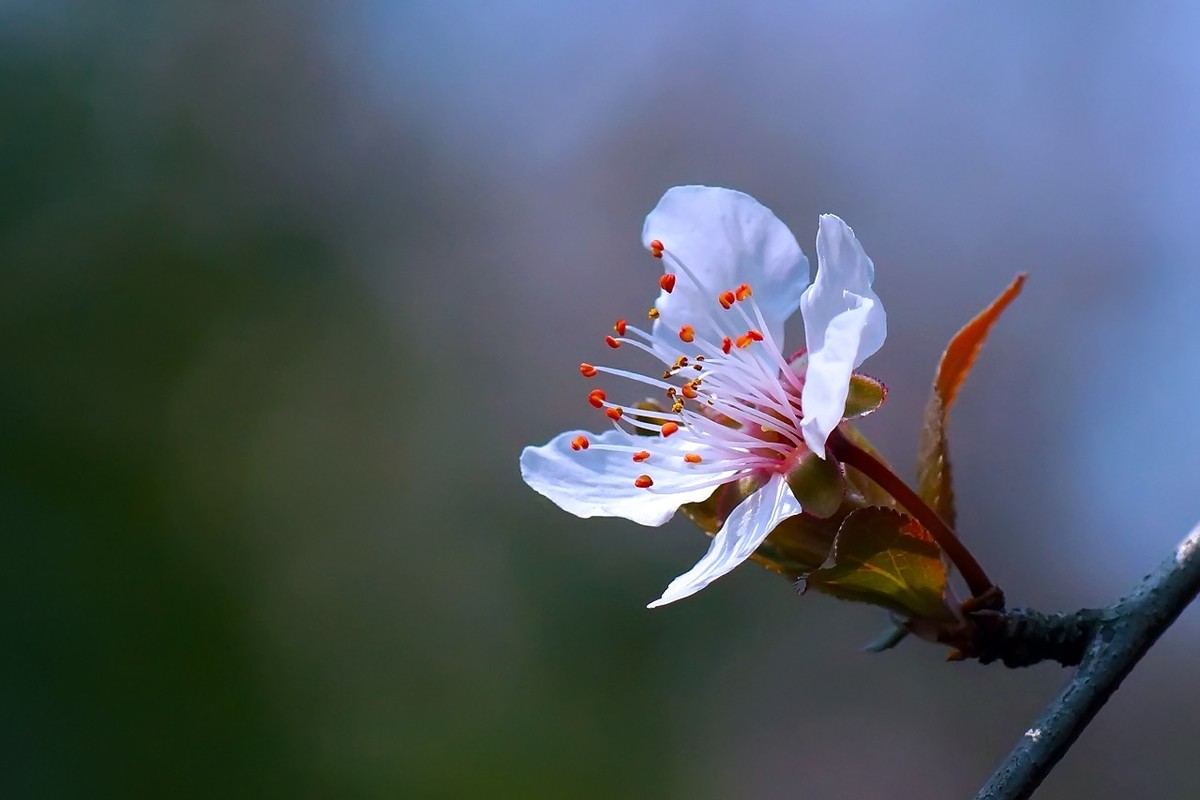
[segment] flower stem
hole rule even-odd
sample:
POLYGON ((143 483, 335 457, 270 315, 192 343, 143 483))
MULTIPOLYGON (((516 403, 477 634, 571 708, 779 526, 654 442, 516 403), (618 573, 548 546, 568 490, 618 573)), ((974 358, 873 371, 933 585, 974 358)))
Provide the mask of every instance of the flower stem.
POLYGON ((970 552, 953 531, 927 503, 886 465, 866 450, 857 445, 835 428, 827 441, 827 450, 832 457, 858 470, 883 488, 913 516, 929 533, 958 570, 975 599, 988 598, 989 605, 996 602, 999 591, 970 552))

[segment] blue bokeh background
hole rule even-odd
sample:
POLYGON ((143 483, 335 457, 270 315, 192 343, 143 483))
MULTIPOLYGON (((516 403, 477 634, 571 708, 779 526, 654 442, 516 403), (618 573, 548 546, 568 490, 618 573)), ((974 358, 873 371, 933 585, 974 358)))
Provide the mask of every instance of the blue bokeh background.
MULTIPOLYGON (((1015 604, 1062 610, 1110 602, 1168 554, 1197 519, 1200 261, 1200 50, 1200 9, 1188 3, 844 3, 250 2, 241 4, 12 2, 0 3, 0 506, 4 519, 3 796, 628 797, 966 797, 978 786, 1066 678, 1064 670, 945 664, 940 649, 914 642, 879 656, 858 650, 880 627, 877 611, 794 594, 785 582, 749 565, 688 601, 651 613, 642 607, 701 554, 707 542, 683 520, 657 530, 564 515, 519 482, 519 448, 591 421, 575 366, 608 353, 600 340, 615 316, 636 316, 655 290, 638 238, 642 218, 669 185, 696 182, 741 188, 776 210, 811 256, 818 212, 843 215, 875 260, 890 340, 868 366, 892 391, 867 433, 909 475, 931 371, 948 336, 1023 270, 1028 288, 998 327, 956 406, 952 432, 962 534, 1015 604)), ((1188 612, 1146 659, 1039 793, 1039 797, 1195 796, 1197 615, 1188 612)))

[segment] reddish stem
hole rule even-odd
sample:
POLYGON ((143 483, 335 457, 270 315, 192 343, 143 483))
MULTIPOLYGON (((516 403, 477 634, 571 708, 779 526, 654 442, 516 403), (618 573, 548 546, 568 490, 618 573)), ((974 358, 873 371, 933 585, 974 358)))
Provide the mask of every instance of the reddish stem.
POLYGON ((883 488, 913 516, 929 533, 959 571, 972 594, 976 598, 995 595, 998 591, 974 557, 953 531, 928 504, 887 466, 866 450, 855 444, 836 428, 827 441, 827 451, 836 459, 858 470, 883 488))

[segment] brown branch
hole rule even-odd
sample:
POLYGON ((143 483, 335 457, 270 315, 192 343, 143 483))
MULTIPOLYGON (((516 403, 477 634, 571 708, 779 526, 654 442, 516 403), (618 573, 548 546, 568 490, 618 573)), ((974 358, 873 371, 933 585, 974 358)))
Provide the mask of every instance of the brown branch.
POLYGON ((1083 611, 1078 615, 1041 616, 1042 629, 1030 642, 1058 626, 1060 634, 1072 625, 1081 638, 1068 633, 1059 641, 1070 641, 1080 651, 1079 667, 1066 686, 1029 730, 977 795, 975 800, 1022 800, 1029 798, 1148 650, 1200 592, 1200 524, 1155 571, 1146 577, 1132 592, 1107 609, 1083 611))

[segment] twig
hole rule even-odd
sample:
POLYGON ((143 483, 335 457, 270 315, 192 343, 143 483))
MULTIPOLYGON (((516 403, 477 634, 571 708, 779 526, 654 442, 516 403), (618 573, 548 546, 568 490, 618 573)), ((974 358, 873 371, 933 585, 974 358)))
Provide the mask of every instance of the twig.
POLYGON ((1025 735, 976 796, 976 800, 1019 800, 1030 797, 1142 657, 1200 591, 1200 528, 1199 524, 1177 547, 1175 553, 1144 579, 1135 590, 1093 619, 1095 627, 1083 652, 1081 664, 1067 685, 1025 735))
POLYGON ((961 642, 948 640, 961 650, 962 660, 974 658, 984 665, 998 661, 1011 668, 1025 667, 1045 661, 1055 661, 1064 666, 1079 666, 1102 623, 1114 613, 1111 609, 1085 609, 1069 614, 1047 614, 1029 609, 969 611, 970 625, 963 628, 965 639, 961 642))

